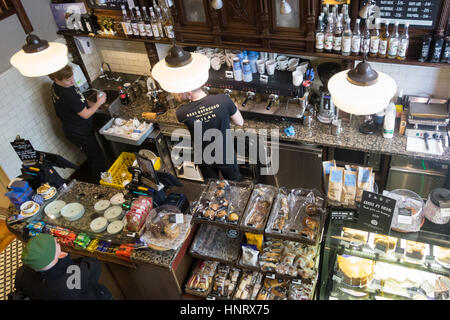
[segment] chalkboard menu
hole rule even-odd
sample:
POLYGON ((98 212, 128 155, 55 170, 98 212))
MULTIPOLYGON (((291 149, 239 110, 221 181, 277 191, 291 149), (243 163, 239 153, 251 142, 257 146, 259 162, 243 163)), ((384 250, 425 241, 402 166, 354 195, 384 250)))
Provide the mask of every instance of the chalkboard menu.
POLYGON ((396 200, 382 195, 370 192, 364 191, 362 197, 361 203, 358 212, 359 217, 357 223, 359 229, 380 234, 389 235, 392 220, 396 203, 396 200))
MULTIPOLYGON (((402 0, 375 0, 376 4, 380 10, 381 19, 393 23, 397 20, 400 24, 404 24, 408 21, 412 27, 413 26, 428 29, 434 29, 441 7, 441 0, 418 0, 414 1, 402 0)), ((366 1, 361 1, 360 6, 364 5, 366 1)))
POLYGON ((20 139, 22 140, 16 140, 12 142, 11 143, 12 146, 22 162, 36 159, 36 152, 31 144, 29 140, 24 140, 20 139))

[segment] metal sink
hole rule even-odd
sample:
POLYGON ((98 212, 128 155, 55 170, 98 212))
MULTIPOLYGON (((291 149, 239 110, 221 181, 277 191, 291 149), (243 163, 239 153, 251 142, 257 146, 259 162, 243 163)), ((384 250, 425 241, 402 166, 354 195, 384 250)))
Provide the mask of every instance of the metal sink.
MULTIPOLYGON (((119 97, 119 95, 118 90, 104 90, 106 89, 102 90, 101 91, 105 92, 106 96, 107 96, 106 101, 96 112, 106 114, 114 118, 114 114, 118 112, 120 108, 121 104, 119 97)), ((97 101, 97 96, 98 90, 94 89, 88 89, 84 94, 85 98, 89 100, 95 102, 97 101)))

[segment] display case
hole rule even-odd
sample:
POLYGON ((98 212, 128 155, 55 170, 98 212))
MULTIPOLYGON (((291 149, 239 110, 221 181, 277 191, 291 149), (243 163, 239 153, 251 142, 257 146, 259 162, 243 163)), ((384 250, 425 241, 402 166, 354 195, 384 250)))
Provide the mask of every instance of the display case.
POLYGON ((448 300, 450 295, 450 225, 437 225, 426 220, 419 232, 413 232, 409 233, 390 231, 389 236, 367 232, 358 227, 357 221, 348 218, 358 214, 343 214, 343 211, 331 210, 331 217, 327 223, 327 235, 323 245, 322 256, 320 295, 320 300, 448 300))

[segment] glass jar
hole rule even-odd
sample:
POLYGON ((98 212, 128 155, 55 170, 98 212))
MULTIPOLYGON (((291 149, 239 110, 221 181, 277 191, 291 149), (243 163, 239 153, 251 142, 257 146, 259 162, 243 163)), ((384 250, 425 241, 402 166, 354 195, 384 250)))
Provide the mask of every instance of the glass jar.
POLYGON ((448 202, 450 205, 450 190, 443 188, 436 188, 431 191, 428 197, 428 199, 424 208, 424 214, 427 219, 433 223, 438 224, 447 224, 450 220, 450 208, 442 208, 444 202, 448 202))

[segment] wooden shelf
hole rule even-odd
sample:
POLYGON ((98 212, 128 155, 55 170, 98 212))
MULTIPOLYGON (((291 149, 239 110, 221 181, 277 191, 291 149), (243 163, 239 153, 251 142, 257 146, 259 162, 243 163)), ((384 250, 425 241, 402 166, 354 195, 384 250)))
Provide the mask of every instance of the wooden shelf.
MULTIPOLYGON (((68 36, 73 36, 88 37, 100 39, 120 40, 149 43, 155 43, 170 44, 173 42, 169 40, 159 40, 140 38, 129 37, 122 35, 111 36, 96 34, 89 34, 72 31, 58 31, 57 34, 68 36)), ((450 68, 450 63, 439 63, 421 62, 412 58, 408 58, 403 60, 373 57, 368 56, 368 61, 370 62, 385 63, 392 64, 421 66, 439 68, 450 68)), ((288 49, 279 53, 303 56, 336 59, 343 60, 360 61, 364 60, 362 55, 356 56, 343 56, 338 54, 313 52, 299 51, 291 49, 288 49)), ((208 44, 189 42, 178 42, 176 43, 181 46, 199 46, 235 49, 240 49, 235 45, 228 45, 224 44, 220 45, 208 44)), ((259 49, 257 47, 253 48, 246 45, 245 48, 257 50, 259 49)))
POLYGON ((70 36, 75 37, 73 36, 84 37, 88 37, 100 39, 118 40, 133 41, 137 42, 156 43, 171 44, 172 42, 173 41, 167 40, 159 40, 140 38, 129 37, 122 35, 114 35, 116 36, 108 35, 95 34, 91 33, 89 34, 73 31, 58 31, 57 34, 65 36, 70 36))

